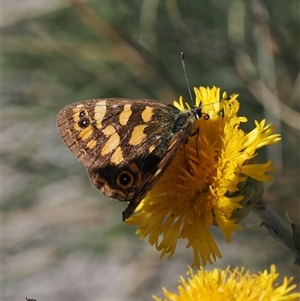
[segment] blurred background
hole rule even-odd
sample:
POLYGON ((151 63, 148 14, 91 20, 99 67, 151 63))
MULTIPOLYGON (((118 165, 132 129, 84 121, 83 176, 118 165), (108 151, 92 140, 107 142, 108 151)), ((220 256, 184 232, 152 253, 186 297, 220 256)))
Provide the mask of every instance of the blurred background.
MULTIPOLYGON (((91 186, 85 170, 60 139, 56 126, 56 115, 63 106, 83 99, 103 97, 149 98, 171 103, 182 95, 185 99, 189 98, 180 60, 180 52, 184 50, 187 72, 191 86, 218 86, 229 94, 238 93, 241 106, 240 115, 250 119, 243 129, 252 130, 255 120, 266 119, 277 126, 276 132, 282 134, 282 143, 259 153, 259 160, 273 159, 277 169, 274 182, 265 195, 270 204, 286 222, 286 212, 292 221, 299 222, 299 93, 300 89, 299 64, 299 2, 295 0, 222 0, 178 0, 110 1, 56 0, 50 1, 28 0, 2 1, 2 192, 2 206, 3 300, 17 301, 35 297, 38 301, 55 300, 152 300, 151 295, 162 296, 161 286, 176 291, 179 275, 185 276, 187 265, 193 262, 191 250, 185 249, 186 241, 181 242, 172 259, 159 259, 160 254, 145 241, 140 241, 133 227, 125 226, 120 217, 125 204, 107 199, 91 186)), ((283 247, 272 240, 253 214, 242 223, 244 230, 235 234, 230 245, 226 244, 218 229, 212 229, 224 258, 206 268, 243 266, 254 273, 269 268, 272 263, 276 264, 281 275, 294 276, 299 284, 299 269, 293 265, 293 259, 283 247)))

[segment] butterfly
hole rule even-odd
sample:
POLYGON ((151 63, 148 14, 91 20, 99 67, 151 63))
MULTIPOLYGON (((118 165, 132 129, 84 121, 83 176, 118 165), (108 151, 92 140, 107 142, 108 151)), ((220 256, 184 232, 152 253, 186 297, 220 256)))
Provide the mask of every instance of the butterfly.
POLYGON ((129 203, 127 207, 123 212, 123 222, 130 217, 147 193, 161 176, 172 161, 180 146, 185 143, 192 132, 192 128, 195 121, 202 117, 208 119, 209 115, 202 112, 202 105, 196 106, 182 112, 173 105, 159 101, 144 99, 100 98, 86 100, 68 105, 59 112, 57 118, 57 127, 64 142, 70 150, 86 168, 92 184, 105 195, 110 198, 129 203))

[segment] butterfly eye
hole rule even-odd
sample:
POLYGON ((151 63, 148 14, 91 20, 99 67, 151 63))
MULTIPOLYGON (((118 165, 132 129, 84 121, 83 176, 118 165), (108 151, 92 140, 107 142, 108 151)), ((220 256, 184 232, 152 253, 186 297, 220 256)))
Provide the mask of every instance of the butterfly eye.
POLYGON ((127 188, 131 186, 133 181, 133 176, 130 172, 126 171, 123 171, 118 175, 117 180, 117 185, 123 188, 127 188))

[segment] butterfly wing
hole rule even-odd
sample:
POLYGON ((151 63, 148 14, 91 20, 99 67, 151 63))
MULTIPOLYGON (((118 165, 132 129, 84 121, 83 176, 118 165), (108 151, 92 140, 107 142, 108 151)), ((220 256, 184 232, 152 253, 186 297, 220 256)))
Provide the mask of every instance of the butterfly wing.
MULTIPOLYGON (((158 181, 172 161, 173 158, 176 154, 180 146, 184 140, 189 131, 189 127, 185 127, 185 128, 179 131, 172 139, 172 141, 167 150, 164 149, 163 156, 157 156, 158 160, 156 165, 154 164, 152 169, 150 173, 146 173, 146 174, 141 184, 140 189, 137 190, 135 194, 131 199, 126 209, 122 212, 123 221, 124 221, 131 216, 144 197, 145 197, 148 191, 151 190, 156 181, 158 181)), ((159 154, 161 151, 160 147, 158 146, 157 150, 159 154)), ((148 159, 151 158, 151 154, 148 159)))
POLYGON ((122 201, 130 202, 123 214, 124 219, 129 217, 166 168, 189 130, 189 125, 182 118, 178 109, 171 105, 151 100, 113 99, 94 99, 68 105, 60 111, 57 118, 57 126, 64 141, 72 152, 87 168, 92 184, 108 197, 122 201), (175 126, 178 119, 182 124, 175 126))

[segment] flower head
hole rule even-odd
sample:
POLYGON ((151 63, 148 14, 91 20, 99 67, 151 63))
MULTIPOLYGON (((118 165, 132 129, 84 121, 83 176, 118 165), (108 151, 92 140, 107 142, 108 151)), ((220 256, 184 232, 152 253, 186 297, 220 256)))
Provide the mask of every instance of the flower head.
MULTIPOLYGON (((255 301, 253 300, 267 301, 271 300, 276 301, 295 301, 300 299, 300 293, 291 293, 292 290, 296 288, 296 285, 290 285, 293 278, 284 277, 283 283, 280 285, 275 282, 279 275, 276 271, 276 267, 272 265, 269 272, 266 270, 261 273, 252 275, 248 272, 244 272, 243 268, 239 270, 238 268, 231 271, 229 267, 225 270, 214 269, 213 271, 206 271, 201 267, 195 275, 190 267, 189 272, 190 278, 187 282, 182 276, 180 279, 180 284, 178 287, 178 294, 170 292, 163 287, 163 290, 165 297, 164 301, 194 301, 198 300, 207 301, 211 300, 218 301, 255 301)), ((162 299, 154 296, 155 301, 162 301, 162 299)))
MULTIPOLYGON (((273 177, 266 173, 274 169, 271 162, 260 164, 253 164, 249 161, 256 156, 256 149, 280 141, 280 136, 272 133, 275 128, 271 125, 265 125, 265 120, 255 123, 256 127, 249 133, 244 132, 240 127, 240 123, 248 121, 245 117, 238 117, 239 104, 237 100, 237 93, 228 97, 225 92, 220 99, 220 89, 215 87, 211 89, 202 87, 195 89, 197 106, 202 105, 203 112, 209 115, 210 119, 200 118, 194 123, 192 133, 198 133, 189 137, 187 143, 182 145, 169 167, 151 190, 137 209, 136 213, 125 222, 138 225, 137 234, 140 234, 142 239, 149 235, 149 243, 161 251, 161 257, 168 253, 170 258, 176 249, 178 239, 187 239, 187 248, 192 247, 194 255, 194 265, 199 266, 201 262, 205 264, 222 256, 209 230, 213 224, 219 226, 227 242, 230 242, 231 234, 236 230, 241 228, 236 223, 240 218, 235 219, 233 213, 243 209, 242 201, 244 196, 240 187, 246 187, 249 177, 257 181, 270 181, 273 177)), ((181 111, 189 109, 188 105, 184 104, 182 98, 177 102, 173 103, 181 111)))

